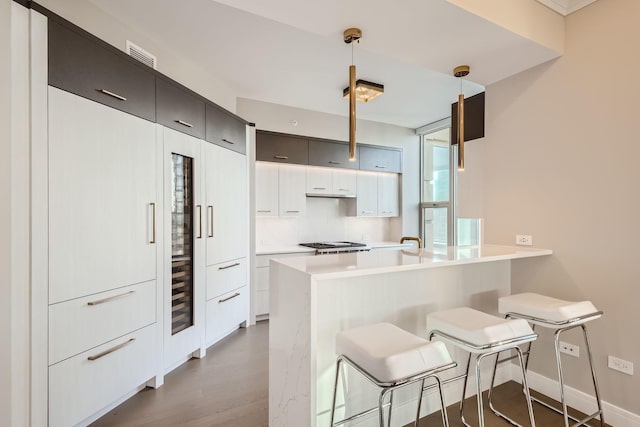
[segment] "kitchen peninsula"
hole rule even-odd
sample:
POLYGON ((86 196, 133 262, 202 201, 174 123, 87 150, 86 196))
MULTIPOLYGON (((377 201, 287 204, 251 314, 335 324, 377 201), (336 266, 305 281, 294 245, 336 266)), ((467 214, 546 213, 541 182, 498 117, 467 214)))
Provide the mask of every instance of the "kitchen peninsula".
MULTIPOLYGON (((464 247, 451 247, 433 250, 390 250, 271 260, 269 388, 269 426, 328 426, 335 371, 335 336, 338 331, 381 321, 390 322, 419 336, 426 336, 426 315, 432 311, 461 306, 466 306, 497 314, 497 299, 511 292, 511 262, 515 259, 550 255, 552 250, 491 245, 464 247)), ((377 394, 354 376, 349 378, 349 397, 347 410, 350 414, 374 406, 377 394)), ((416 394, 411 389, 394 399, 394 423, 407 424, 415 416, 416 394)), ((447 403, 451 404, 458 400, 461 385, 455 383, 445 389, 447 403)), ((459 364, 456 373, 463 372, 465 363, 464 354, 451 352, 459 364)), ((344 400, 339 393, 337 419, 342 419, 345 409, 344 400)), ((510 379, 506 364, 498 374, 498 382, 510 379)), ((428 395, 423 415, 436 408, 428 395)), ((371 418, 358 425, 376 425, 377 419, 371 418)))

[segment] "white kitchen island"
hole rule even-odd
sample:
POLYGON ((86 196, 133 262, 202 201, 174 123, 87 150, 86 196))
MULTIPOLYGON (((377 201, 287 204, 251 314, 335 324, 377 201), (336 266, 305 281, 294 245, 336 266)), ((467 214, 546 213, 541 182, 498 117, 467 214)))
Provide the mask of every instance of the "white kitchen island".
MULTIPOLYGON (((497 315, 497 298, 511 293, 511 263, 514 259, 551 255, 551 250, 491 245, 475 247, 450 247, 432 251, 389 250, 271 260, 269 388, 269 426, 274 427, 328 426, 335 371, 335 334, 341 330, 382 321, 390 322, 419 336, 426 336, 426 314, 433 311, 462 306, 468 306, 497 315)), ((357 375, 348 375, 349 395, 345 406, 340 386, 338 419, 342 419, 345 410, 349 415, 376 405, 376 389, 357 375)), ((409 387, 394 394, 394 425, 403 425, 412 421, 417 401, 417 387, 409 387)), ((458 381, 446 387, 447 405, 459 401, 460 385, 458 381)), ((459 365, 449 376, 464 371, 466 356, 449 348, 459 365)), ((436 409, 435 400, 426 392, 423 415, 436 409)), ((499 382, 510 379, 510 368, 505 364, 496 377, 499 382)), ((363 418, 358 426, 378 425, 375 416, 363 418)))

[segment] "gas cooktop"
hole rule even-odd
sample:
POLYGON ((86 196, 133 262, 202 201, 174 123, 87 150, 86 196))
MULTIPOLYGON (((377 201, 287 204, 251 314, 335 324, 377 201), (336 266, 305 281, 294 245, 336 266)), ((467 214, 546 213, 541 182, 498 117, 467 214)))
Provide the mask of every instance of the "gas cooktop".
POLYGON ((337 253, 346 252, 367 251, 371 249, 366 244, 343 241, 333 241, 331 242, 323 242, 301 243, 300 246, 310 247, 311 248, 316 249, 316 254, 320 254, 337 253))

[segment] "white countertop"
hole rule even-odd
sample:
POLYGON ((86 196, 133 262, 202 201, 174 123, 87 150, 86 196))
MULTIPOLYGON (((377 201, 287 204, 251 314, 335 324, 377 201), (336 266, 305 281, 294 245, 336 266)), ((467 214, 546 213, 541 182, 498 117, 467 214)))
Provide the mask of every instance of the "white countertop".
POLYGON ((277 262, 313 276, 321 276, 325 279, 337 277, 343 277, 418 269, 497 261, 551 255, 552 251, 548 249, 495 245, 484 245, 480 246, 446 247, 440 250, 414 249, 405 249, 349 253, 341 254, 279 259, 277 262))
MULTIPOLYGON (((308 253, 312 256, 315 252, 315 249, 292 244, 290 245, 260 245, 256 247, 256 255, 268 255, 294 253, 308 253)), ((401 244, 398 242, 355 242, 358 243, 365 243, 373 249, 391 248, 395 247, 402 248, 402 247, 411 248, 411 244, 401 244)))

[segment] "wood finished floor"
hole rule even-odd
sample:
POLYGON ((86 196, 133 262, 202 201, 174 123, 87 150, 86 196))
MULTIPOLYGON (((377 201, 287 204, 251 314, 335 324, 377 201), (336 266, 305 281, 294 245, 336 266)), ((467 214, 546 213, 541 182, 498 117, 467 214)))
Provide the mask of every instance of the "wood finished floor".
MULTIPOLYGON (((165 377, 165 385, 156 390, 145 389, 92 424, 97 427, 106 426, 138 427, 143 426, 165 427, 184 426, 267 427, 268 423, 268 322, 260 322, 254 327, 239 330, 209 349, 204 360, 193 359, 178 368, 165 377)), ((496 388, 495 402, 506 413, 524 426, 528 426, 528 417, 523 397, 518 384, 511 382, 496 388)), ((563 427, 562 417, 534 403, 535 418, 538 427, 563 427)), ((486 427, 502 427, 510 425, 486 409, 486 427)), ((470 398, 465 405, 468 421, 474 425, 477 421, 475 398, 470 398)), ((448 408, 450 427, 461 427, 457 404, 448 408)), ((436 413, 422 419, 420 427, 441 426, 440 414, 436 413)), ((590 423, 595 427, 600 423, 590 423)))

